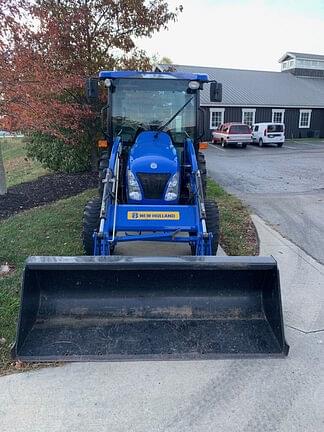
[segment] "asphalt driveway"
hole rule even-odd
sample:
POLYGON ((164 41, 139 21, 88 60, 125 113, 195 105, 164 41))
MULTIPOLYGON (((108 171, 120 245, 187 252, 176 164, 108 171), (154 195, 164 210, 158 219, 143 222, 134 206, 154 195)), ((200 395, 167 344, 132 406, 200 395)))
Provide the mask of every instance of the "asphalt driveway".
POLYGON ((222 148, 218 146, 210 145, 206 155, 209 175, 222 185, 228 191, 238 196, 250 206, 256 214, 266 221, 284 236, 304 250, 319 262, 324 263, 324 141, 304 142, 287 141, 283 148, 269 147, 260 148, 254 145, 249 145, 247 149, 235 148, 222 148))

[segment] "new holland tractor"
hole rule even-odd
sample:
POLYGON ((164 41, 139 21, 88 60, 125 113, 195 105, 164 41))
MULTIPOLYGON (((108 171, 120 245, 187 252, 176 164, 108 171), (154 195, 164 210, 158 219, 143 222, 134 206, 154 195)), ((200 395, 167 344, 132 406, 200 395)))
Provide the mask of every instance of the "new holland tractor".
POLYGON ((192 255, 216 255, 219 235, 219 217, 217 205, 214 201, 204 201, 206 185, 206 165, 203 154, 199 153, 198 136, 196 121, 198 99, 197 92, 208 79, 207 75, 175 74, 147 74, 124 72, 102 72, 99 77, 103 79, 110 92, 111 105, 109 108, 107 137, 112 146, 101 155, 99 167, 100 189, 101 196, 89 202, 84 212, 84 247, 87 255, 111 255, 118 243, 141 240, 186 243, 191 246, 192 255))
POLYGON ((172 72, 160 73, 145 73, 133 71, 102 71, 97 78, 87 80, 87 98, 98 102, 99 82, 103 82, 108 94, 108 104, 102 108, 106 148, 101 152, 99 168, 99 196, 91 200, 85 208, 83 230, 84 257, 29 257, 25 268, 17 338, 13 351, 14 358, 27 361, 74 360, 158 359, 171 358, 190 359, 223 356, 285 356, 289 352, 284 335, 278 268, 272 257, 216 257, 219 235, 219 215, 216 202, 206 200, 206 165, 204 157, 199 151, 199 142, 203 132, 204 114, 200 107, 199 95, 204 86, 209 86, 211 102, 221 102, 222 87, 216 82, 210 82, 207 75, 172 72), (142 257, 139 241, 153 242, 156 249, 162 242, 185 244, 192 256, 142 257), (138 241, 138 256, 118 256, 118 244, 138 241))

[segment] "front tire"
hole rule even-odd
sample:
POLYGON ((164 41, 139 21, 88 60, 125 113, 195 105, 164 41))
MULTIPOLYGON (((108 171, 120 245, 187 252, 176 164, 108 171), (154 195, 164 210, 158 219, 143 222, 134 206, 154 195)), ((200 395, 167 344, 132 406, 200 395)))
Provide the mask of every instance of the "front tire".
POLYGON ((263 142, 262 138, 260 138, 258 144, 259 142, 259 147, 263 147, 263 142))
POLYGON ((83 219, 83 229, 82 233, 83 245, 84 251, 86 255, 94 255, 94 246, 93 237, 94 231, 99 229, 100 219, 100 215, 101 201, 99 197, 97 197, 90 200, 86 205, 84 210, 83 219))
POLYGON ((209 200, 205 202, 206 218, 206 223, 207 231, 213 234, 212 245, 212 255, 216 255, 217 253, 218 246, 219 242, 219 231, 220 227, 219 216, 219 211, 217 203, 213 201, 209 200))
POLYGON ((283 145, 283 143, 278 143, 278 147, 281 148, 283 145))

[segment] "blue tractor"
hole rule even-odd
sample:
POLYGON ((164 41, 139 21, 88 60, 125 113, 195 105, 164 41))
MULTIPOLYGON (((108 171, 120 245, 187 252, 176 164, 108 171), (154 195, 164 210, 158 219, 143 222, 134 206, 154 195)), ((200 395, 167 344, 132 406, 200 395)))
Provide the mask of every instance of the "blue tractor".
POLYGON ((205 201, 206 181, 206 166, 204 155, 199 152, 199 139, 203 131, 198 131, 199 101, 199 92, 208 81, 208 76, 203 74, 119 72, 101 72, 99 76, 109 90, 109 106, 107 110, 107 126, 105 134, 110 145, 109 149, 101 154, 99 170, 101 196, 89 202, 85 209, 83 235, 85 251, 87 255, 111 255, 118 243, 137 240, 187 243, 191 248, 192 255, 216 255, 219 236, 219 215, 217 205, 214 201, 205 201))
POLYGON ((87 97, 98 102, 98 82, 103 81, 108 93, 108 104, 101 110, 108 147, 100 154, 99 196, 88 203, 84 211, 83 242, 87 256, 71 257, 29 257, 25 267, 16 342, 12 352, 14 358, 24 361, 74 361, 134 359, 201 359, 234 356, 285 356, 289 352, 284 336, 278 267, 273 257, 216 257, 219 235, 219 217, 216 203, 206 200, 206 162, 199 150, 199 140, 203 132, 203 113, 200 109, 199 94, 205 84, 210 87, 210 100, 220 103, 222 88, 217 82, 209 82, 207 74, 173 73, 112 72, 102 71, 98 78, 88 80, 87 97), (140 247, 136 256, 112 256, 119 243, 140 241, 182 243, 188 245, 188 256, 142 257, 140 247))

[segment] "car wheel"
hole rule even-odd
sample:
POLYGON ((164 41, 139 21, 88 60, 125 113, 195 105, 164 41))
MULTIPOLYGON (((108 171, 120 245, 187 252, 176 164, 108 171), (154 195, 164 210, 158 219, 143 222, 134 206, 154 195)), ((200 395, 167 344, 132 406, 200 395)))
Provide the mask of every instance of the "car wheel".
POLYGON ((247 146, 247 144, 242 144, 242 148, 244 148, 244 150, 247 146))
POLYGON ((283 143, 278 143, 278 147, 281 148, 283 145, 283 143))
POLYGON ((263 147, 263 141, 261 137, 259 140, 259 147, 263 147))
POLYGON ((226 147, 225 141, 222 139, 221 141, 221 145, 223 148, 226 147))

